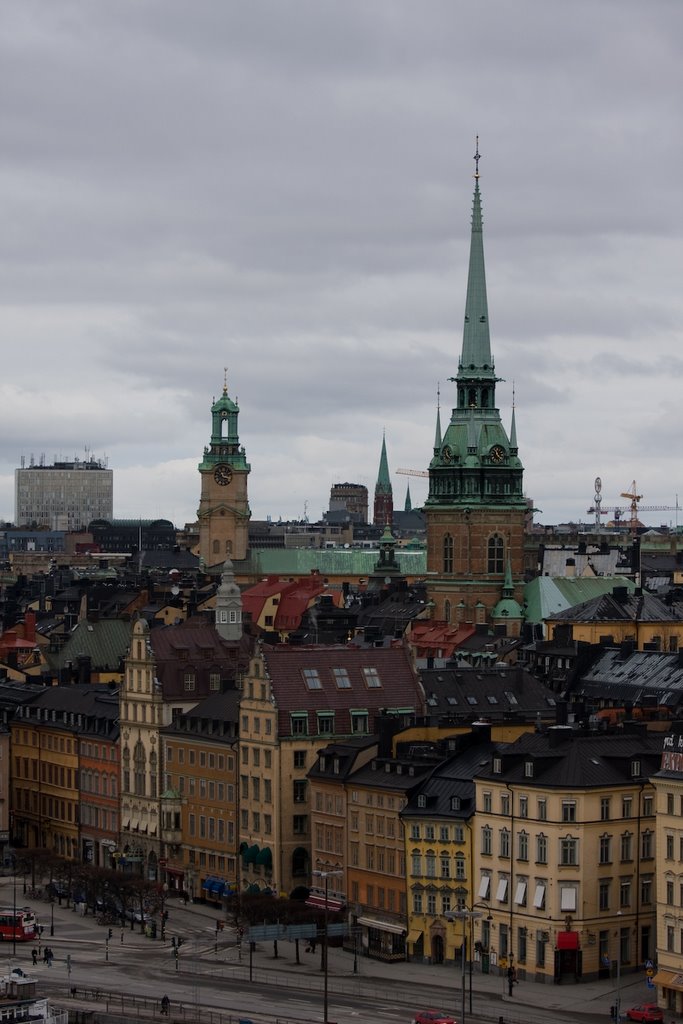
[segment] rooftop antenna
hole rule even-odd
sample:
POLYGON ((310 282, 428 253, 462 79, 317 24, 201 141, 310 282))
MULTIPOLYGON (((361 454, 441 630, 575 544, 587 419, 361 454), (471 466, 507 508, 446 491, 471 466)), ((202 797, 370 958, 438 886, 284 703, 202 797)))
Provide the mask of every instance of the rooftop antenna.
POLYGON ((599 530, 601 525, 601 500, 602 502, 601 494, 602 482, 599 476, 595 478, 594 485, 595 490, 594 499, 595 523, 596 529, 599 530))

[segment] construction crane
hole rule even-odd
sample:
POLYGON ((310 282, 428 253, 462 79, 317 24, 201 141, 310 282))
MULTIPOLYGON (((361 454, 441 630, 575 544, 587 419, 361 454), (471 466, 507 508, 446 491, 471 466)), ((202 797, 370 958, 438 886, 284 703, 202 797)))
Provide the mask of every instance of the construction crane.
POLYGON ((429 478, 429 471, 400 468, 395 471, 398 474, 406 475, 416 477, 429 478))
POLYGON ((602 513, 613 513, 615 522, 619 522, 624 513, 630 512, 629 524, 632 534, 636 534, 639 524, 639 513, 657 511, 678 511, 680 507, 678 503, 674 506, 652 505, 638 505, 644 495, 637 493, 636 480, 632 482, 630 492, 621 492, 620 497, 630 499, 630 504, 626 506, 617 506, 605 507, 601 505, 601 479, 596 477, 595 486, 595 504, 587 510, 588 514, 596 514, 596 526, 600 527, 600 517, 602 513))

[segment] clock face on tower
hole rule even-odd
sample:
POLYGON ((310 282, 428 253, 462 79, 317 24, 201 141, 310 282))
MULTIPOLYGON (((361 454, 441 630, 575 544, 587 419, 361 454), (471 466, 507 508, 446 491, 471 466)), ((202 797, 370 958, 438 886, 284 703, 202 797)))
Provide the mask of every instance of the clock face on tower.
POLYGON ((494 445, 490 452, 490 457, 492 461, 498 464, 502 462, 505 456, 505 451, 502 446, 498 445, 494 445))
POLYGON ((224 486, 228 485, 232 478, 232 469, 227 465, 221 464, 214 470, 214 478, 219 485, 224 486))

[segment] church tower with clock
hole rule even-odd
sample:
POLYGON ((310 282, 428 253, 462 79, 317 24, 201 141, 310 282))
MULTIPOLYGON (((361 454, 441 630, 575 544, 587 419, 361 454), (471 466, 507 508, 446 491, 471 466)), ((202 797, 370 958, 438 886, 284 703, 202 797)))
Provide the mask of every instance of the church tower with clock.
POLYGON ((424 508, 427 522, 427 590, 434 607, 433 619, 462 623, 509 622, 508 634, 515 635, 520 629, 523 579, 523 543, 528 504, 523 491, 523 468, 518 451, 513 407, 509 437, 502 423, 496 400, 497 377, 491 352, 483 244, 481 201, 479 185, 479 152, 477 144, 469 267, 462 348, 456 377, 450 380, 455 384, 456 404, 442 436, 439 414, 433 456, 429 468, 429 494, 424 508))
POLYGON ((221 397, 211 406, 212 428, 210 444, 204 450, 204 457, 198 467, 201 480, 201 494, 198 512, 199 534, 199 555, 205 568, 224 564, 226 559, 239 560, 247 557, 250 511, 248 501, 247 481, 251 466, 247 462, 244 448, 239 445, 238 424, 239 407, 228 395, 226 379, 221 397))

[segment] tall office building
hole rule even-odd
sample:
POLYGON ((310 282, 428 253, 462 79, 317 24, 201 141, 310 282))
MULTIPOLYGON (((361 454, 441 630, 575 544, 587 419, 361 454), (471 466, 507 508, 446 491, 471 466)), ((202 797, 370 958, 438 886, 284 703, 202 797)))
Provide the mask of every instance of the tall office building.
POLYGON ((107 468, 106 462, 89 456, 83 460, 76 459, 72 462, 55 461, 53 465, 45 465, 42 455, 37 465, 31 456, 30 466, 26 467, 22 456, 22 467, 15 470, 15 526, 37 526, 66 531, 85 529, 93 519, 113 519, 113 471, 107 468))

